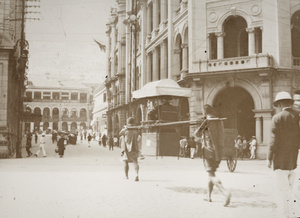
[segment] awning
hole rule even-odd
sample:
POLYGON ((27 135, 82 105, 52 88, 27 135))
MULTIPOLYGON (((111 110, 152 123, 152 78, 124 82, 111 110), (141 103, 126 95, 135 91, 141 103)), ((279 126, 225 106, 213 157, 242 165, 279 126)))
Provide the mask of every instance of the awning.
POLYGON ((191 97, 192 92, 190 88, 183 88, 178 85, 178 83, 171 79, 164 79, 162 80, 156 81, 148 83, 145 86, 138 90, 132 92, 132 98, 135 99, 147 98, 151 97, 166 96, 187 97, 191 97))

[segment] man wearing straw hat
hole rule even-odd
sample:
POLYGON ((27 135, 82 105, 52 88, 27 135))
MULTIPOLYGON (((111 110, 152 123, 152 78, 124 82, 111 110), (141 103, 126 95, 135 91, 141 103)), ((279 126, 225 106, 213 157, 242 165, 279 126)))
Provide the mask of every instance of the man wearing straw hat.
POLYGON ((279 217, 283 218, 292 217, 297 217, 297 214, 290 207, 294 200, 293 197, 294 184, 296 177, 296 172, 298 153, 300 138, 299 113, 292 108, 294 100, 293 100, 288 92, 279 92, 276 96, 273 105, 281 111, 272 117, 271 138, 269 145, 268 160, 268 167, 271 168, 272 164, 275 172, 276 184, 277 182, 278 199, 279 217))

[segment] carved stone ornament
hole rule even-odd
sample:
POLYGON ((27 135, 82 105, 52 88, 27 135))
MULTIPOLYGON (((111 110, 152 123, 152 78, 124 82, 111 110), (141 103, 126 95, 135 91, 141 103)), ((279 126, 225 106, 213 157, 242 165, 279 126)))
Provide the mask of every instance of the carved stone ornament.
POLYGON ((212 23, 216 22, 218 18, 218 16, 216 12, 211 12, 208 16, 208 20, 212 23))
POLYGON ((253 5, 251 8, 252 15, 254 16, 258 16, 261 12, 261 8, 257 5, 253 5))

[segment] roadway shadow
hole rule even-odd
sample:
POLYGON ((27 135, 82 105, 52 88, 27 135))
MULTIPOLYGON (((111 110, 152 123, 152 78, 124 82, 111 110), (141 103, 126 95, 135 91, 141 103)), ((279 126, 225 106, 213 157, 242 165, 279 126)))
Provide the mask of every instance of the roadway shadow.
MULTIPOLYGON (((236 208, 237 207, 242 207, 263 208, 276 208, 276 204, 274 202, 265 200, 263 199, 270 196, 258 192, 241 190, 239 189, 228 189, 231 193, 232 197, 230 205, 228 207, 236 208)), ((168 189, 175 192, 193 194, 201 195, 205 197, 207 193, 207 189, 205 188, 191 187, 165 187, 168 189)), ((213 196, 215 196, 216 200, 213 198, 213 202, 220 202, 220 199, 223 199, 223 196, 220 191, 215 188, 213 192, 213 196)))

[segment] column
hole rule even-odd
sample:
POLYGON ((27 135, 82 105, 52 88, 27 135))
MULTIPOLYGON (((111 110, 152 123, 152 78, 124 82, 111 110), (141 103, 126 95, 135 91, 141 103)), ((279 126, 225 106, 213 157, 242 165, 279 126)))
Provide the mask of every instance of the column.
POLYGON ((224 34, 222 33, 216 33, 217 39, 217 59, 223 59, 224 57, 224 45, 223 40, 224 34))
POLYGON ((256 135, 257 143, 261 143, 262 141, 262 137, 261 132, 262 134, 261 125, 261 117, 255 117, 256 123, 256 130, 255 128, 256 132, 256 135))
POLYGON ((267 114, 263 116, 263 144, 268 144, 269 142, 270 137, 271 121, 271 114, 267 114))
POLYGON ((110 54, 111 60, 111 77, 113 78, 115 75, 115 57, 116 41, 116 29, 115 24, 112 24, 111 27, 111 43, 112 41, 111 46, 111 56, 110 54))
POLYGON ((157 49, 156 47, 153 51, 153 60, 152 65, 153 63, 153 69, 152 73, 153 77, 153 81, 155 81, 159 80, 158 73, 158 66, 159 68, 158 63, 158 55, 156 49, 157 49))
POLYGON ((107 32, 107 39, 108 43, 107 44, 106 57, 107 61, 106 59, 106 67, 107 65, 106 73, 108 77, 109 80, 111 77, 110 65, 110 59, 111 47, 111 43, 110 32, 107 32))
POLYGON ((72 123, 68 122, 68 131, 72 130, 71 129, 71 124, 72 123))
POLYGON ((34 122, 30 122, 30 132, 33 132, 34 130, 34 122))
POLYGON ((182 62, 183 60, 182 67, 183 69, 181 70, 186 71, 188 70, 187 62, 188 60, 187 55, 188 57, 188 44, 182 44, 181 46, 183 54, 182 55, 182 62))
POLYGON ((152 31, 151 26, 152 19, 151 14, 151 7, 148 3, 147 10, 147 33, 148 37, 150 36, 152 31))
POLYGON ((145 84, 149 83, 149 81, 150 83, 152 79, 151 78, 151 73, 152 75, 151 68, 152 70, 151 64, 152 66, 151 57, 151 53, 148 53, 147 56, 147 71, 146 82, 145 84))
POLYGON ((165 22, 167 18, 167 0, 162 0, 160 1, 161 5, 161 23, 165 22))
POLYGON ((167 79, 167 46, 166 41, 162 41, 164 42, 161 45, 161 71, 160 69, 161 75, 161 79, 167 79))
POLYGON ((246 30, 248 33, 248 56, 251 56, 255 54, 255 35, 254 28, 247 28, 246 30))
POLYGON ((157 0, 153 0, 153 18, 152 16, 153 20, 153 30, 155 31, 158 27, 159 23, 158 25, 158 12, 157 8, 158 10, 157 4, 157 0))

